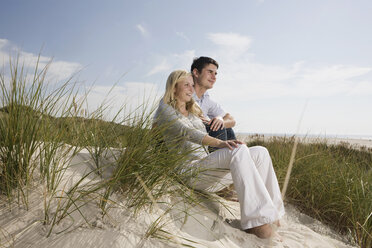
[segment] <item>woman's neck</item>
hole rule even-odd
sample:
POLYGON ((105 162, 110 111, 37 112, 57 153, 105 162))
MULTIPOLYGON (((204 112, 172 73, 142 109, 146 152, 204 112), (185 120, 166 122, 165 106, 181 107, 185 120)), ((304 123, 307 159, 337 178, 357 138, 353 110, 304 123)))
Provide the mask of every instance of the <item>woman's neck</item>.
POLYGON ((177 108, 179 112, 185 116, 188 116, 189 113, 187 109, 186 108, 186 103, 177 103, 177 108))

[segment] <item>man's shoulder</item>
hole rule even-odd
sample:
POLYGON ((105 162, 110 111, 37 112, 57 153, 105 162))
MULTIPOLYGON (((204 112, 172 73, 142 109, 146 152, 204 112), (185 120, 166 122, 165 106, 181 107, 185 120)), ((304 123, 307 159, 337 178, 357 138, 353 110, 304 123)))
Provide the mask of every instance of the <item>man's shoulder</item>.
POLYGON ((201 96, 204 98, 210 98, 209 92, 207 91, 201 96))
POLYGON ((204 103, 205 102, 209 104, 216 104, 216 103, 207 91, 203 96, 204 103))
POLYGON ((222 116, 222 117, 226 114, 225 112, 220 105, 220 104, 213 100, 210 96, 208 92, 206 92, 204 96, 204 100, 206 112, 209 117, 209 118, 213 118, 217 116, 222 116))

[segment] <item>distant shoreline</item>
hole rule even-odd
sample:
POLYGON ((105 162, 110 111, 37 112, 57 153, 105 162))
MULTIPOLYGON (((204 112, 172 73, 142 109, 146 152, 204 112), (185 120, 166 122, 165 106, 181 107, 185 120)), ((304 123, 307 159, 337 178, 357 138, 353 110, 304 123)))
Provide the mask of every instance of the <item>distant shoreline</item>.
POLYGON ((327 134, 303 134, 283 133, 250 133, 242 132, 238 132, 236 133, 243 136, 247 135, 250 136, 257 135, 261 135, 271 137, 291 137, 295 135, 302 138, 308 137, 312 138, 327 139, 333 138, 348 139, 362 139, 371 140, 372 142, 372 134, 366 135, 368 134, 361 134, 347 135, 327 134))
MULTIPOLYGON (((316 143, 322 141, 326 142, 328 144, 338 144, 347 143, 354 147, 359 148, 361 147, 372 148, 372 137, 367 135, 359 135, 339 136, 333 135, 327 136, 317 135, 319 136, 313 135, 305 135, 302 134, 298 135, 302 143, 316 143)), ((267 140, 273 137, 293 137, 295 134, 270 134, 248 133, 237 133, 237 138, 243 141, 247 142, 257 138, 262 138, 263 140, 267 140)))

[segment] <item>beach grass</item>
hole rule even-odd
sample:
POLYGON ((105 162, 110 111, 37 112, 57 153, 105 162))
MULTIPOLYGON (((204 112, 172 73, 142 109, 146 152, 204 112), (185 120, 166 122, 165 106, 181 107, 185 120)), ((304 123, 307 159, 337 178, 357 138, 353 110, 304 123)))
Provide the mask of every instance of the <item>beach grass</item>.
MULTIPOLYGON (((335 145, 327 144, 326 139, 320 139, 314 143, 299 142, 287 191, 285 198, 286 201, 295 205, 304 213, 317 219, 343 234, 351 234, 355 242, 361 247, 371 247, 372 237, 372 150, 365 148, 356 148, 346 143, 335 145)), ((247 144, 250 146, 257 145, 265 146, 270 152, 281 188, 283 184, 289 162, 292 149, 295 141, 295 137, 273 137, 267 140, 263 139, 258 136, 247 144)))
MULTIPOLYGON (((19 60, 10 60, 8 73, 0 72, 1 100, 0 123, 0 200, 6 199, 10 207, 15 201, 19 207, 28 209, 29 201, 29 192, 42 184, 43 189, 43 219, 39 221, 47 227, 46 237, 50 236, 54 228, 66 218, 74 223, 74 212, 78 212, 89 226, 90 221, 81 210, 85 205, 93 203, 101 208, 102 218, 106 214, 108 208, 122 206, 120 202, 114 200, 110 197, 115 193, 122 195, 126 201, 126 207, 132 209, 135 215, 145 208, 152 208, 160 203, 166 212, 174 206, 163 199, 166 195, 181 197, 183 201, 198 204, 198 194, 185 184, 194 174, 181 169, 191 151, 182 151, 165 145, 162 139, 166 127, 152 128, 151 110, 147 103, 132 112, 124 112, 125 106, 119 109, 111 118, 107 118, 107 107, 103 104, 92 112, 82 111, 87 95, 80 95, 75 83, 70 79, 52 88, 45 80, 49 64, 42 68, 35 66, 32 77, 19 60), (76 181, 63 180, 70 166, 72 157, 85 148, 90 153, 96 168, 76 181), (107 156, 115 158, 112 163, 103 162, 107 156), (111 173, 104 176, 105 169, 111 169, 111 173)), ((166 233, 161 226, 155 224, 146 232, 148 236, 159 237, 166 233)), ((165 239, 173 239, 167 234, 165 239)))

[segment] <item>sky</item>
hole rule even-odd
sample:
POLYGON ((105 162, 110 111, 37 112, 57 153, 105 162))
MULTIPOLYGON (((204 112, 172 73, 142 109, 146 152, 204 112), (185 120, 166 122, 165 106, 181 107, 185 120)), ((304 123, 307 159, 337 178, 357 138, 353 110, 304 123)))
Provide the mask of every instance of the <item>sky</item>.
POLYGON ((291 134, 298 133, 311 135, 344 136, 360 135, 372 138, 372 14, 372 0, 230 0, 139 0, 135 1, 123 0, 100 1, 96 0, 0 0, 0 66, 4 68, 9 65, 9 57, 17 54, 30 70, 35 66, 38 54, 42 54, 39 62, 43 66, 53 59, 47 75, 51 84, 59 84, 72 76, 83 87, 90 89, 88 100, 89 111, 108 99, 113 112, 125 103, 132 107, 144 101, 152 102, 163 94, 167 77, 173 70, 182 69, 189 70, 194 57, 207 56, 214 58, 220 64, 216 83, 210 91, 211 97, 236 119, 235 132, 277 134, 291 134))

